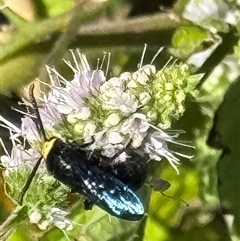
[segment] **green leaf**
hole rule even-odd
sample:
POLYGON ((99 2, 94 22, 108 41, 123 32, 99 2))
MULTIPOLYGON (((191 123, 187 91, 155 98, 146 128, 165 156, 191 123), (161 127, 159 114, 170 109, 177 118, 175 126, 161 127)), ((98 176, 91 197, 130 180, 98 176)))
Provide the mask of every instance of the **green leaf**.
POLYGON ((209 143, 213 146, 222 149, 222 155, 219 160, 217 168, 218 174, 219 184, 218 188, 220 200, 222 208, 234 216, 234 227, 236 232, 240 235, 240 197, 239 193, 240 187, 240 183, 239 179, 240 175, 240 133, 239 129, 240 117, 240 77, 230 86, 225 96, 224 100, 220 106, 215 116, 214 125, 209 137, 209 143))
POLYGON ((56 16, 65 12, 66 11, 70 10, 73 6, 74 8, 74 1, 72 0, 60 0, 56 1, 48 0, 42 0, 47 10, 49 16, 56 16))
POLYGON ((202 43, 208 39, 209 40, 210 40, 210 36, 208 32, 196 26, 183 26, 178 29, 175 33, 172 39, 172 46, 173 46, 170 50, 171 53, 175 56, 179 58, 184 59, 190 56, 191 54, 197 50, 201 50, 203 48, 202 43))

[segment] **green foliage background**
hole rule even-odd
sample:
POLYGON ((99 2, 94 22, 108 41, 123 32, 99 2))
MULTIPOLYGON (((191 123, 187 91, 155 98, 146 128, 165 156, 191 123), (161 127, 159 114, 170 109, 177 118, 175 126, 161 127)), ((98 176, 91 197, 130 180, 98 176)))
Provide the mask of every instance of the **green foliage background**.
MULTIPOLYGON (((135 71, 140 60, 144 42, 149 45, 143 63, 149 63, 159 47, 164 45, 168 47, 156 60, 155 64, 159 70, 166 62, 171 54, 186 61, 195 53, 209 49, 220 39, 222 41, 200 68, 193 67, 193 73, 204 73, 205 75, 198 86, 199 93, 195 100, 188 98, 184 117, 172 124, 172 129, 180 129, 187 133, 180 138, 193 142, 196 147, 195 157, 191 161, 183 159, 179 175, 168 165, 158 167, 155 171, 161 178, 171 182, 171 187, 164 193, 174 199, 164 196, 159 192, 153 192, 145 186, 138 192, 148 206, 147 217, 140 222, 129 222, 110 217, 97 207, 90 211, 84 211, 81 200, 71 207, 71 219, 75 221, 74 229, 66 234, 55 228, 43 232, 33 225, 29 226, 25 220, 26 212, 23 206, 15 217, 9 207, 11 200, 6 197, 2 184, 0 209, 2 225, 0 231, 1 237, 9 241, 32 240, 50 241, 55 240, 79 240, 84 241, 117 240, 166 241, 176 240, 185 241, 216 241, 239 240, 240 230, 240 134, 239 126, 240 117, 239 40, 239 22, 234 26, 230 26, 222 19, 222 24, 228 25, 223 33, 220 29, 214 33, 200 25, 180 18, 188 1, 178 1, 174 6, 173 10, 136 18, 128 18, 124 14, 129 5, 128 1, 117 1, 109 0, 101 4, 94 1, 81 2, 61 0, 57 1, 43 0, 34 1, 24 0, 32 7, 19 6, 17 11, 9 5, 1 10, 13 25, 1 32, 1 94, 12 91, 21 95, 27 95, 22 88, 36 78, 47 81, 47 76, 44 65, 54 65, 63 76, 72 76, 61 61, 69 48, 80 48, 87 56, 93 68, 97 65, 97 58, 103 57, 103 51, 111 52, 110 76, 126 71, 135 71), (32 11, 32 17, 26 19, 24 12, 32 11), (181 200, 186 201, 189 206, 185 206, 181 200), (6 224, 9 218, 13 218, 12 222, 6 224), (229 214, 234 218, 232 225, 229 214)), ((227 1, 229 8, 239 12, 239 2, 227 1)), ((1 104, 1 113, 6 110, 1 104)), ((222 1, 215 1, 220 5, 222 1)), ((7 1, 2 4, 8 5, 7 1)))

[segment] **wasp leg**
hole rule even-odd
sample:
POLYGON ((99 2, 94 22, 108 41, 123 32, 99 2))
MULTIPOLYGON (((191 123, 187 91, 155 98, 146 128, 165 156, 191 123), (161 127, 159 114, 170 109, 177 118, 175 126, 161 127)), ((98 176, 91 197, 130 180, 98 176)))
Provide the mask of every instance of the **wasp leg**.
POLYGON ((76 148, 83 149, 93 144, 94 142, 95 141, 93 135, 91 138, 91 141, 87 143, 80 144, 78 143, 79 144, 74 143, 76 144, 76 148))
POLYGON ((87 210, 91 210, 94 204, 90 201, 87 199, 85 199, 83 205, 84 203, 84 209, 87 210))
MULTIPOLYGON (((86 198, 85 199, 83 202, 84 208, 86 210, 91 210, 94 204, 89 200, 86 198)), ((72 193, 77 193, 81 194, 82 193, 78 188, 78 192, 75 188, 71 188, 70 191, 72 193)), ((83 193, 82 195, 84 195, 83 193)))
POLYGON ((23 199, 32 182, 33 179, 36 174, 37 171, 43 157, 40 157, 36 163, 32 171, 25 184, 20 194, 19 199, 19 204, 22 205, 23 201, 23 199))

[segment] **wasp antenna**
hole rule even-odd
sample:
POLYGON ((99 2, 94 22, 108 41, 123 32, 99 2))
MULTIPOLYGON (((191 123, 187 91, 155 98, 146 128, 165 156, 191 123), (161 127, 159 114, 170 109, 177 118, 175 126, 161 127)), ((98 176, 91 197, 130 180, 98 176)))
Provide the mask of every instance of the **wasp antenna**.
POLYGON ((43 157, 40 157, 36 163, 32 171, 25 184, 19 197, 19 204, 22 205, 23 201, 23 199, 27 191, 30 186, 35 175, 37 171, 43 157))
POLYGON ((36 122, 36 125, 38 129, 38 130, 42 135, 45 141, 46 140, 47 140, 46 134, 44 129, 42 121, 40 115, 38 107, 36 100, 34 96, 34 89, 35 85, 33 84, 31 84, 29 88, 29 96, 32 103, 33 107, 36 111, 37 118, 38 124, 36 122))

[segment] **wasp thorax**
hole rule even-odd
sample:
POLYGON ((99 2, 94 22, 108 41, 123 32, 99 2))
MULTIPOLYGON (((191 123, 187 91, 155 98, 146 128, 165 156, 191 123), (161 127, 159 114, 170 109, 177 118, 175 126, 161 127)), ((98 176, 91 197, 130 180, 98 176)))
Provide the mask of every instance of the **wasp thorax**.
POLYGON ((54 137, 44 142, 42 145, 41 151, 42 155, 44 158, 46 160, 49 153, 53 147, 57 139, 58 138, 54 137))

